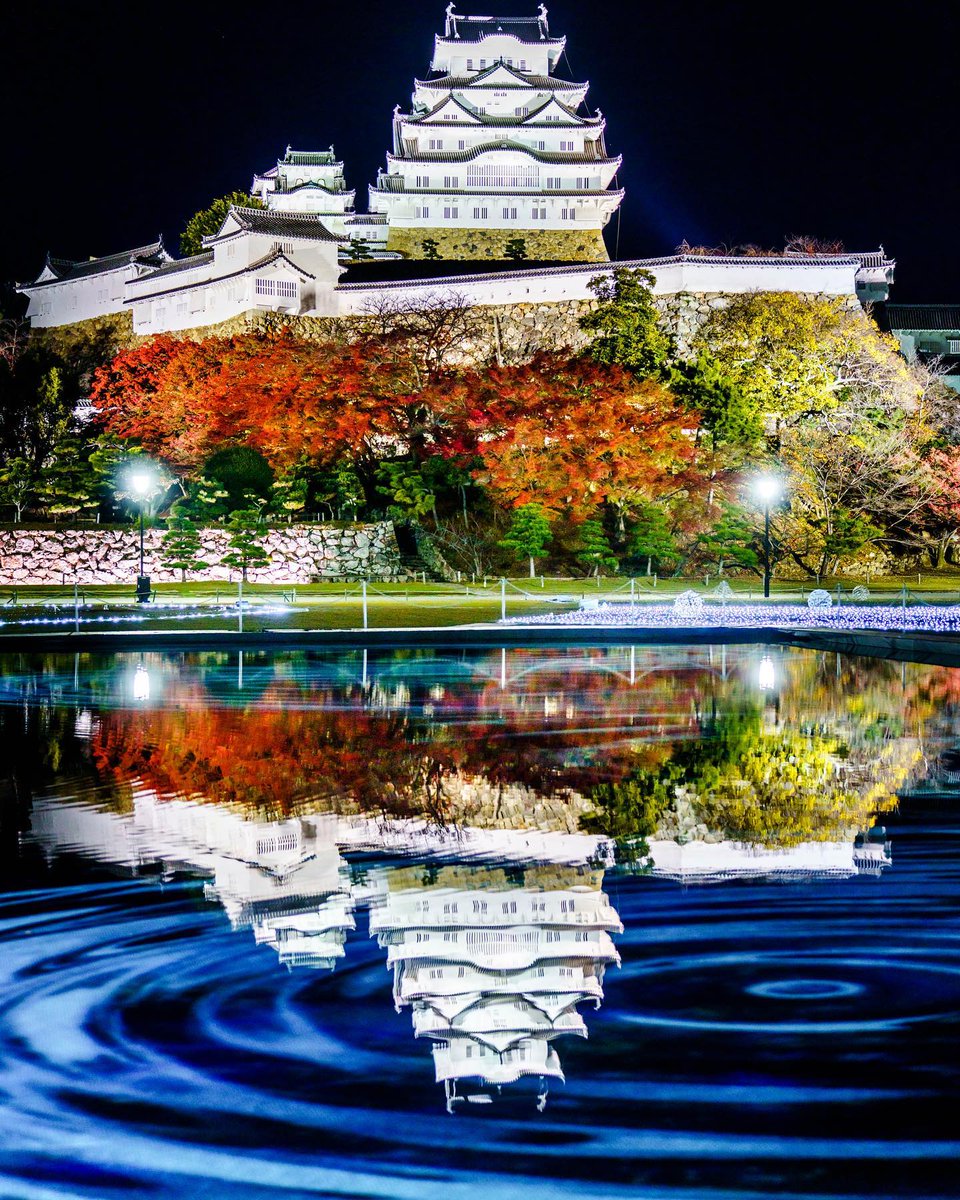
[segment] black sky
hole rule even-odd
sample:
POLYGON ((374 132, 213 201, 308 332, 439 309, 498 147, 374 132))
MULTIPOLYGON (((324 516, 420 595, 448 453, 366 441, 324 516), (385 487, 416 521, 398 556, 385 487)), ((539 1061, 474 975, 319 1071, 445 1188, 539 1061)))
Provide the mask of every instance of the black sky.
MULTIPOLYGON (((677 243, 782 245, 786 234, 805 233, 842 241, 853 251, 884 245, 898 260, 896 300, 960 300, 957 240, 957 7, 938 4, 898 5, 887 19, 877 4, 758 5, 691 1, 657 5, 595 0, 558 0, 550 6, 551 32, 567 34, 570 72, 591 82, 588 102, 608 116, 608 148, 625 156, 619 182, 627 189, 619 232, 619 257, 669 253, 677 243)), ((21 2, 5 13, 0 62, 3 97, 3 186, 0 190, 0 279, 34 278, 48 249, 67 258, 108 253, 149 241, 161 231, 174 251, 185 218, 219 194, 248 186, 253 172, 271 165, 289 142, 309 150, 334 143, 361 204, 388 147, 391 110, 408 104, 413 77, 426 75, 434 33, 442 28, 444 0, 366 0, 360 4, 266 0, 257 3, 49 4, 21 2)), ((460 11, 533 14, 536 1, 505 0, 493 9, 463 1, 460 11)))

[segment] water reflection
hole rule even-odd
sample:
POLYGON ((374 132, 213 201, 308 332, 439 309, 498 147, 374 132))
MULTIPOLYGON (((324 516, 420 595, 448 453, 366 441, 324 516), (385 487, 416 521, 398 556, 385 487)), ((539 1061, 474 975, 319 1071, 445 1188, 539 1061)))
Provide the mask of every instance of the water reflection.
POLYGON ((245 655, 231 655, 143 656, 148 693, 132 694, 140 655, 0 661, 0 730, 7 755, 0 818, 16 835, 6 895, 0 896, 0 1193, 37 1198, 62 1185, 78 1194, 197 1195, 622 1195, 675 1197, 767 1191, 796 1195, 950 1194, 956 1138, 936 1133, 944 1096, 957 1091, 954 1044, 960 1002, 955 825, 928 815, 911 828, 896 800, 935 782, 946 805, 960 727, 960 672, 772 649, 627 647, 617 650, 245 655), (774 687, 758 686, 765 653, 774 665, 774 687), (437 1121, 445 1101, 458 1119, 437 1121))

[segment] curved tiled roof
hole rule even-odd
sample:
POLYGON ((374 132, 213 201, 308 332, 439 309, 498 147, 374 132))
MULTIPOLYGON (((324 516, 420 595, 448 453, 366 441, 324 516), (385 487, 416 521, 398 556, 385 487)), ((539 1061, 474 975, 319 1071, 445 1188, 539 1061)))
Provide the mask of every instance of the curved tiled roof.
MULTIPOLYGON (((176 280, 172 286, 144 293, 129 297, 132 302, 150 300, 179 291, 184 291, 190 288, 218 284, 259 269, 281 260, 302 277, 306 279, 315 279, 314 275, 299 266, 280 250, 275 250, 253 262, 242 266, 233 272, 212 277, 208 276, 198 280, 190 280, 178 286, 176 280)), ((144 282, 153 282, 157 273, 144 277, 144 282)), ((205 256, 193 256, 197 259, 205 256)), ((193 265, 204 265, 198 262, 193 265)), ((210 261, 214 257, 211 252, 210 261)))
POLYGON ((505 71, 515 77, 516 82, 491 85, 499 90, 515 88, 572 91, 585 91, 590 87, 588 82, 577 83, 543 75, 522 72, 516 68, 499 61, 473 75, 461 76, 440 76, 427 80, 414 79, 415 88, 462 90, 487 86, 482 82, 496 71, 505 71))
POLYGON ((474 120, 469 122, 451 121, 436 122, 436 128, 454 127, 452 128, 481 126, 502 127, 520 127, 566 128, 558 121, 537 122, 536 117, 550 106, 556 105, 579 126, 592 126, 605 127, 606 122, 604 117, 582 117, 554 97, 550 97, 525 116, 508 115, 500 116, 477 112, 469 108, 454 95, 443 99, 428 112, 419 115, 411 114, 398 114, 406 123, 422 125, 426 123, 451 102, 474 120))
POLYGON ((155 264, 160 265, 168 260, 168 256, 164 248, 162 238, 144 246, 111 255, 78 261, 59 258, 48 255, 45 265, 53 272, 54 279, 34 281, 37 286, 67 281, 104 273, 126 267, 133 263, 155 264))
POLYGON ((953 331, 960 330, 960 304, 887 304, 885 310, 887 324, 893 330, 908 330, 953 331))
POLYGON ((535 150, 523 144, 508 140, 489 142, 469 150, 448 152, 444 151, 419 151, 415 154, 403 155, 387 154, 388 161, 402 162, 449 163, 466 163, 485 153, 507 150, 522 153, 541 162, 559 165, 590 165, 619 167, 622 161, 622 156, 599 158, 585 154, 567 152, 557 153, 535 150))
MULTIPOLYGON (((782 255, 758 256, 737 256, 677 254, 652 258, 599 263, 573 263, 556 266, 483 272, 484 278, 499 279, 538 278, 573 273, 604 274, 620 269, 638 269, 685 264, 713 264, 749 268, 760 266, 773 266, 796 265, 796 261, 817 266, 840 266, 859 267, 870 254, 799 255, 786 258, 782 255)), ((417 285, 442 287, 454 284, 468 284, 477 282, 478 274, 452 275, 416 280, 417 285)), ((363 283, 346 283, 338 285, 338 290, 360 290, 374 286, 378 288, 398 288, 411 286, 411 280, 400 280, 395 282, 379 281, 375 284, 363 283)))
POLYGON ((344 238, 331 232, 323 223, 320 217, 314 214, 297 214, 231 206, 223 225, 218 233, 203 239, 204 245, 217 241, 223 234, 223 229, 232 216, 244 230, 279 236, 303 237, 316 241, 344 242, 344 238))

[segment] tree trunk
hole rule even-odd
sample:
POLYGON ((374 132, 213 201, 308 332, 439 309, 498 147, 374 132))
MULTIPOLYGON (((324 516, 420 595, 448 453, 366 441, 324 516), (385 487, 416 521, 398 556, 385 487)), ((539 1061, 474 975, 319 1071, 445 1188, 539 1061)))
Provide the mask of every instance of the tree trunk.
POLYGON ((535 561, 533 556, 529 556, 529 575, 531 579, 535 579, 535 561))

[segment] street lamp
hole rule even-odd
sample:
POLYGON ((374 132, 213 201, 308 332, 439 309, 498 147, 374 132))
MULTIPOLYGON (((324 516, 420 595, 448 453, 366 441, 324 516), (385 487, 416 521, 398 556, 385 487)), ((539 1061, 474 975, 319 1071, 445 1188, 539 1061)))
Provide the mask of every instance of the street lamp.
POLYGON ((137 466, 128 474, 127 481, 129 490, 139 503, 139 570, 136 587, 136 599, 139 604, 150 600, 150 578, 144 574, 144 521, 147 499, 154 485, 154 478, 148 470, 137 466))
POLYGON ((764 513, 764 565, 763 588, 764 599, 770 597, 771 563, 770 526, 770 506, 779 498, 781 490, 779 481, 771 476, 762 476, 754 481, 754 490, 763 507, 764 513))

